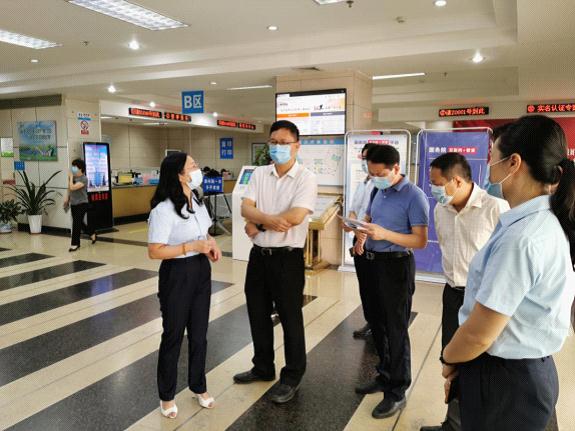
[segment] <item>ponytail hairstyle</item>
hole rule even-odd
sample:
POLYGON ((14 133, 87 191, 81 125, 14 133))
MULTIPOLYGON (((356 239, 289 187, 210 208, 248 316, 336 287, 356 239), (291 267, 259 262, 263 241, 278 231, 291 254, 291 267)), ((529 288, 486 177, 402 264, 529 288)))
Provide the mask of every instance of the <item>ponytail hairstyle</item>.
MULTIPOLYGON (((567 156, 567 143, 565 135, 559 124, 550 118, 542 115, 524 116, 508 127, 499 138, 499 149, 503 157, 508 157, 515 153, 520 155, 526 163, 533 178, 544 185, 556 185, 556 191, 550 196, 551 209, 558 219, 569 241, 570 247, 571 261, 575 268, 575 165, 567 156)), ((572 308, 572 322, 575 327, 575 301, 572 308)))
MULTIPOLYGON (((159 183, 151 202, 151 208, 153 209, 159 204, 169 198, 174 205, 176 214, 185 220, 189 218, 186 216, 182 215, 182 210, 185 205, 188 213, 193 214, 195 213, 183 191, 179 178, 179 174, 183 172, 188 155, 184 152, 177 152, 166 156, 162 162, 160 169, 160 174, 159 183)), ((200 202, 197 190, 193 190, 194 199, 199 205, 200 202)))

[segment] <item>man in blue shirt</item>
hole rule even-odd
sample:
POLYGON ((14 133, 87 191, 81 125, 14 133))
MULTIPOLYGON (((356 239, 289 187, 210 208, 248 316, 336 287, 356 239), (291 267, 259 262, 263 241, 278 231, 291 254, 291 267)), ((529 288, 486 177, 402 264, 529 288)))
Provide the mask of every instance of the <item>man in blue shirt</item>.
POLYGON ((408 329, 415 286, 415 263, 412 250, 425 248, 428 239, 429 203, 423 191, 413 184, 401 173, 399 153, 393 146, 381 145, 371 149, 367 156, 369 172, 375 187, 365 218, 366 225, 356 231, 358 239, 354 253, 363 257, 368 268, 367 314, 380 360, 377 370, 379 374, 374 381, 356 388, 356 393, 367 394, 384 391, 384 400, 378 404, 371 414, 376 419, 392 416, 406 405, 405 393, 411 382, 410 343, 408 329))

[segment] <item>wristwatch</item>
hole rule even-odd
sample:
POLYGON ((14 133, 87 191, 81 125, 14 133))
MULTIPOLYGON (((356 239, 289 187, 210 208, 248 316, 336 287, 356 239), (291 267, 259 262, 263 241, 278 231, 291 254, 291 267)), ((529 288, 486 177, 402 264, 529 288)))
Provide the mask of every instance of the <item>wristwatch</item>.
POLYGON ((262 232, 265 232, 266 230, 263 225, 264 224, 256 224, 257 229, 262 232))
POLYGON ((440 355, 439 360, 443 365, 451 366, 458 365, 456 364, 447 362, 443 357, 443 350, 440 355))

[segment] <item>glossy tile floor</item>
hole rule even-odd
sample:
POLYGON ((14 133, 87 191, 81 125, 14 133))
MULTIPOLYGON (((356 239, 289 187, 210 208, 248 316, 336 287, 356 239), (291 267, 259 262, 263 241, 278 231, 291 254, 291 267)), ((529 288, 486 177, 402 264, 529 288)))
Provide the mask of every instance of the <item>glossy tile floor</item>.
MULTIPOLYGON (((308 356, 308 368, 299 393, 291 403, 276 407, 264 397, 274 382, 243 386, 233 385, 232 374, 251 368, 252 347, 243 291, 246 264, 226 258, 213 266, 213 288, 207 363, 209 392, 216 397, 217 407, 210 411, 201 409, 186 388, 187 349, 182 349, 177 400, 180 411, 177 420, 163 419, 159 414, 155 382, 156 363, 161 329, 159 306, 156 295, 158 262, 149 261, 145 247, 146 223, 123 225, 94 246, 84 240, 80 250, 73 254, 67 252, 70 239, 57 236, 14 233, 0 236, 0 429, 29 430, 262 430, 418 430, 421 425, 438 425, 445 413, 438 356, 440 347, 441 286, 418 282, 413 308, 414 318, 411 326, 413 382, 406 409, 394 417, 384 420, 371 419, 371 410, 381 399, 381 394, 362 397, 353 392, 354 385, 371 378, 376 359, 372 347, 365 342, 352 339, 352 331, 363 325, 355 274, 329 270, 307 277, 305 315, 308 356)), ((575 403, 575 339, 571 336, 562 352, 556 356, 561 383, 561 394, 557 410, 559 430, 575 430, 575 419, 571 411, 575 403)), ((283 366, 281 326, 276 326, 277 367, 283 366)), ((224 251, 231 251, 231 237, 220 235, 217 239, 224 251)))

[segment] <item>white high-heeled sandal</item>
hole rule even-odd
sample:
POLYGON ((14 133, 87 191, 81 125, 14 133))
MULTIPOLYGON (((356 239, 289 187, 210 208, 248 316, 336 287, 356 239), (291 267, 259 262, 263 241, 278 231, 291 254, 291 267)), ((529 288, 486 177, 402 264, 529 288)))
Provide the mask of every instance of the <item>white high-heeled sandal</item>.
POLYGON ((212 397, 205 399, 199 394, 194 393, 194 395, 197 399, 200 406, 207 409, 213 409, 215 405, 215 401, 213 397, 212 397))
POLYGON ((176 405, 168 409, 163 410, 162 403, 160 400, 160 408, 162 416, 163 416, 169 419, 174 419, 177 417, 178 409, 176 405), (171 415, 174 414, 174 416, 171 415))

